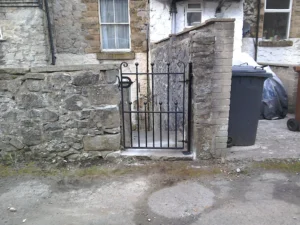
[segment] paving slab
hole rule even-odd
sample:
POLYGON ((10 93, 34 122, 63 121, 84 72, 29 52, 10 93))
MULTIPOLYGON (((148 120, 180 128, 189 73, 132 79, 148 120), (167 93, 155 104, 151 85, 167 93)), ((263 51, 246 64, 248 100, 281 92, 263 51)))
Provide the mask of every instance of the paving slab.
POLYGON ((228 149, 227 160, 231 161, 238 160, 249 160, 262 161, 268 159, 300 159, 300 132, 295 132, 289 131, 286 124, 289 118, 294 118, 294 115, 289 114, 285 119, 277 120, 260 120, 258 125, 257 136, 255 145, 243 147, 244 146, 235 146, 228 149))

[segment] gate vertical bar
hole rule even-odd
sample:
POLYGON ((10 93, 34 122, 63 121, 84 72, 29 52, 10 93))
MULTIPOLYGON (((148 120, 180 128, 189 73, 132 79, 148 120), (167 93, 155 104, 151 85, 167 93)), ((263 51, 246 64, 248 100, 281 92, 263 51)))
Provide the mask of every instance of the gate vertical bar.
POLYGON ((140 147, 140 125, 139 121, 140 117, 139 111, 140 113, 139 108, 139 86, 138 71, 138 65, 140 64, 136 63, 135 62, 136 70, 136 87, 137 103, 137 115, 138 131, 138 147, 140 147))
POLYGON ((151 71, 152 77, 151 75, 152 83, 152 92, 151 90, 152 94, 152 109, 153 113, 152 120, 153 138, 153 147, 155 147, 155 129, 154 125, 155 127, 154 116, 155 116, 154 109, 154 76, 153 72, 154 74, 153 66, 154 68, 154 63, 151 63, 151 71))
POLYGON ((182 63, 183 67, 183 72, 182 76, 183 80, 182 79, 183 83, 183 85, 182 92, 183 90, 182 97, 182 110, 183 114, 182 123, 183 128, 182 131, 182 144, 184 149, 184 144, 186 139, 185 138, 185 90, 186 76, 185 72, 186 66, 184 62, 180 61, 179 61, 177 65, 180 66, 182 63))
POLYGON ((162 102, 159 102, 160 108, 160 146, 162 149, 162 102))
POLYGON ((193 69, 192 62, 190 62, 189 65, 189 76, 188 81, 189 79, 188 86, 188 122, 188 128, 187 147, 187 151, 190 152, 191 152, 192 130, 191 124, 192 116, 192 91, 193 73, 193 69))
POLYGON ((147 112, 147 102, 144 102, 144 109, 145 123, 145 147, 147 147, 147 141, 148 143, 147 136, 147 131, 148 133, 147 124, 147 114, 150 114, 148 113, 147 112))
POLYGON ((169 91, 170 81, 170 63, 167 63, 167 81, 168 79, 167 86, 167 112, 168 110, 167 114, 168 118, 167 119, 167 124, 168 130, 167 134, 168 140, 167 139, 168 144, 168 148, 169 146, 170 142, 169 138, 170 140, 170 112, 169 114, 170 109, 169 105, 170 97, 169 91))
POLYGON ((186 63, 185 65, 182 61, 181 63, 184 65, 183 80, 183 107, 182 105, 183 109, 183 134, 182 132, 183 139, 182 137, 183 142, 182 143, 184 148, 185 140, 186 140, 185 137, 185 103, 186 105, 185 99, 186 79, 186 63))
POLYGON ((176 102, 175 105, 175 148, 177 148, 177 112, 178 102, 176 102))
POLYGON ((131 137, 130 136, 131 140, 130 144, 131 142, 131 147, 133 147, 133 142, 132 127, 132 115, 131 110, 132 112, 131 106, 132 108, 132 102, 129 102, 129 106, 130 116, 130 131, 131 137))

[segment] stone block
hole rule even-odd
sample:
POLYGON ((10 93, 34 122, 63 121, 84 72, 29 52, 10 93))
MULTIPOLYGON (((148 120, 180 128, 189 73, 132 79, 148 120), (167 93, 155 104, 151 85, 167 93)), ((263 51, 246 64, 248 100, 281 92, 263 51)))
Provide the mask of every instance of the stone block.
POLYGON ((73 95, 73 96, 66 99, 65 102, 65 108, 68 110, 73 111, 77 111, 81 110, 86 107, 87 107, 88 103, 88 100, 85 98, 79 95, 73 95))
POLYGON ((6 123, 7 122, 17 122, 17 111, 13 110, 12 110, 10 111, 9 111, 5 113, 2 115, 2 119, 4 119, 6 123))
POLYGON ((21 149, 25 147, 24 146, 22 142, 17 138, 16 137, 12 137, 9 143, 17 149, 21 149))
POLYGON ((85 92, 89 101, 91 105, 93 105, 97 106, 106 104, 113 105, 118 105, 120 102, 120 93, 117 85, 97 85, 99 86, 95 86, 83 89, 83 92, 85 92))
POLYGON ((49 141, 54 140, 59 141, 57 140, 62 140, 64 135, 64 131, 62 130, 55 130, 51 131, 48 131, 44 133, 44 141, 49 141))
POLYGON ((52 74, 49 76, 49 80, 51 85, 50 84, 52 90, 61 90, 67 83, 71 81, 71 77, 68 73, 62 72, 57 72, 52 74))
POLYGON ((6 74, 19 75, 23 75, 29 72, 30 69, 28 68, 22 67, 24 68, 19 67, 21 68, 0 68, 0 74, 6 74))
POLYGON ((18 92, 22 84, 22 80, 20 79, 17 79, 9 81, 7 85, 8 91, 9 91, 13 94, 14 94, 18 92))
POLYGON ((43 85, 42 81, 36 80, 26 80, 25 84, 28 90, 32 92, 39 92, 43 86, 43 85))
POLYGON ((99 52, 101 53, 97 53, 97 59, 102 60, 130 60, 135 59, 135 53, 133 52, 115 53, 103 52, 99 52))
POLYGON ((261 47, 288 47, 293 46, 293 41, 291 40, 282 40, 278 41, 259 41, 258 45, 261 47))
POLYGON ((61 124, 58 122, 54 123, 48 123, 43 125, 44 132, 45 131, 52 131, 61 130, 62 128, 61 124))
POLYGON ((117 79, 116 77, 119 75, 119 71, 117 70, 108 70, 104 72, 104 80, 107 82, 105 83, 112 84, 116 83, 117 79))
POLYGON ((22 127, 21 129, 21 133, 23 141, 23 145, 24 144, 28 146, 32 146, 37 145, 43 142, 41 128, 40 130, 39 126, 35 125, 36 126, 28 127, 22 127))
POLYGON ((88 136, 86 136, 83 138, 84 150, 87 151, 115 151, 120 150, 120 134, 115 134, 117 135, 101 135, 92 137, 88 136))
POLYGON ((215 140, 217 144, 218 143, 227 143, 228 139, 227 137, 222 137, 216 136, 215 140))
POLYGON ((111 105, 113 106, 99 107, 98 107, 91 111, 90 117, 91 123, 93 123, 98 126, 104 128, 115 128, 120 127, 120 114, 118 106, 117 106, 111 105))
POLYGON ((18 149, 16 148, 12 145, 9 143, 7 143, 0 141, 0 150, 7 152, 12 152, 16 150, 18 149))
POLYGON ((63 157, 63 158, 68 157, 75 154, 76 154, 80 153, 74 149, 70 149, 70 150, 58 153, 58 156, 63 157))
POLYGON ((47 109, 45 109, 42 113, 41 115, 42 119, 43 120, 49 122, 55 122, 59 120, 59 115, 56 113, 47 109))
POLYGON ((26 94, 21 94, 18 96, 17 97, 17 102, 21 109, 22 108, 26 109, 39 108, 43 108, 47 106, 47 102, 40 94, 30 93, 24 93, 26 94))
POLYGON ((91 71, 85 71, 81 72, 78 72, 74 77, 72 83, 73 85, 78 86, 94 85, 98 83, 99 79, 99 74, 95 74, 91 71))
POLYGON ((216 143, 216 149, 223 149, 227 148, 227 143, 225 142, 221 143, 216 143))
POLYGON ((24 77, 24 79, 29 80, 43 80, 45 79, 45 75, 41 73, 27 73, 24 77))
POLYGON ((7 91, 8 89, 8 82, 5 80, 0 80, 0 91, 7 91))

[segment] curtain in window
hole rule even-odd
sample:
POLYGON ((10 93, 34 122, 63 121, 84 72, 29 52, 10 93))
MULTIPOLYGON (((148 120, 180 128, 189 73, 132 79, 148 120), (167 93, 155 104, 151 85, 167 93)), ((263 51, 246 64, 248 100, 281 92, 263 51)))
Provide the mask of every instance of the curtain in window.
POLYGON ((101 23, 114 23, 114 21, 113 0, 100 0, 100 6, 101 23))
POLYGON ((100 0, 100 4, 101 12, 100 10, 101 17, 102 49, 129 49, 130 45, 129 41, 129 27, 128 4, 128 0, 100 0))
POLYGON ((128 0, 114 0, 115 2, 115 13, 116 23, 128 23, 128 0))

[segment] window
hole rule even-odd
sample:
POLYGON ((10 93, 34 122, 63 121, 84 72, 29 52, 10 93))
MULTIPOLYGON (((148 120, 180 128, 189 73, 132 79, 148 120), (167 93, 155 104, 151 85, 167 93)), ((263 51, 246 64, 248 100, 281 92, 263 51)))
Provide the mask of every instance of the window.
POLYGON ((202 9, 201 4, 200 2, 197 2, 193 3, 188 3, 186 7, 186 27, 190 27, 192 26, 199 25, 201 23, 202 13, 202 9))
POLYGON ((129 17, 128 0, 100 0, 100 14, 101 36, 101 40, 102 50, 107 51, 125 51, 130 49, 130 34, 129 17))
POLYGON ((288 38, 289 34, 291 16, 291 12, 292 0, 266 0, 265 8, 264 21, 264 38, 269 39, 277 40, 284 39, 288 38))

